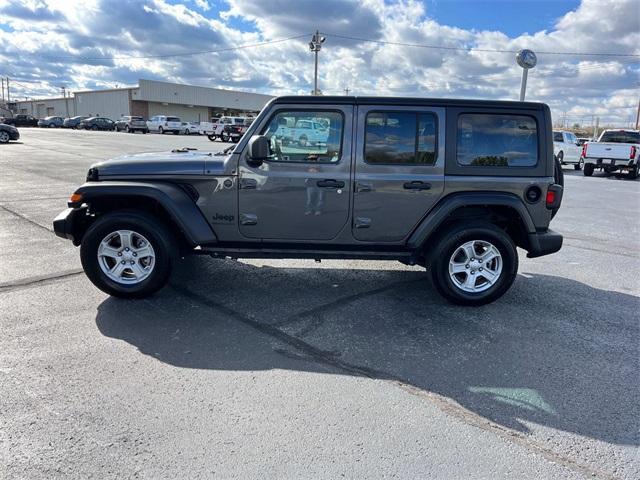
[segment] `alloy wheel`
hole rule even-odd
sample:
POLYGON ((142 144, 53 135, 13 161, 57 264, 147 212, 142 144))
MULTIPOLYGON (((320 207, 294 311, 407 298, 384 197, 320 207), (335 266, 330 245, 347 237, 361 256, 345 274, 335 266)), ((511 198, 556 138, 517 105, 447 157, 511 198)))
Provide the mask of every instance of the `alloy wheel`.
POLYGON ((153 271, 156 257, 154 249, 150 242, 142 235, 132 230, 118 230, 108 234, 100 243, 97 252, 98 262, 101 270, 108 278, 117 283, 127 285, 138 284, 147 278, 153 271))
POLYGON ((482 240, 473 240, 467 242, 456 248, 449 260, 449 275, 452 282, 457 288, 469 293, 476 293, 484 291, 491 287, 497 282, 501 275, 503 266, 502 256, 497 248, 489 242, 482 240))

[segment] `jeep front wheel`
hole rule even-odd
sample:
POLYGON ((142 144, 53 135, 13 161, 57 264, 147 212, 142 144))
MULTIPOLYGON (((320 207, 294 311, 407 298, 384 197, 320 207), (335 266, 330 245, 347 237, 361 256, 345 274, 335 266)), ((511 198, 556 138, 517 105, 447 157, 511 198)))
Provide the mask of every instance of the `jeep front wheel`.
POLYGON ((152 294, 164 286, 168 280, 174 261, 175 243, 171 234, 165 225, 143 212, 125 211, 107 214, 97 220, 91 226, 83 237, 80 252, 83 269, 91 281, 101 290, 113 296, 127 298, 141 298, 152 294))
POLYGON ((430 262, 428 266, 431 280, 440 294, 452 303, 473 306, 483 305, 497 300, 510 288, 516 276, 518 267, 518 258, 515 245, 509 235, 501 229, 490 223, 479 222, 474 224, 455 225, 440 235, 435 247, 429 254, 430 262))

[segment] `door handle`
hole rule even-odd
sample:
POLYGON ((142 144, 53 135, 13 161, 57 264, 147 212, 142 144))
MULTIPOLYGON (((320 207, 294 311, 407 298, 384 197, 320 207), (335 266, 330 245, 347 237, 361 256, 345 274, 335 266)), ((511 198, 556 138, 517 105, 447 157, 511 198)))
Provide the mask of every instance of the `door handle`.
POLYGON ((431 184, 426 182, 418 181, 411 181, 413 182, 408 182, 404 183, 403 188, 409 190, 428 190, 431 188, 431 184))
POLYGON ((325 180, 321 180, 317 181, 317 186, 321 188, 342 188, 346 185, 344 181, 338 181, 331 179, 327 179, 325 180))

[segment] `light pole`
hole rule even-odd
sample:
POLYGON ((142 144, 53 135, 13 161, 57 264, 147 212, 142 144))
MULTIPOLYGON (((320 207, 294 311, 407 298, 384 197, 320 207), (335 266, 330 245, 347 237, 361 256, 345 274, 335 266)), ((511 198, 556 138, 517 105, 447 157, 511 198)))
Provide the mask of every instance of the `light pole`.
POLYGON ((519 66, 523 68, 521 84, 520 97, 520 101, 524 101, 525 97, 526 87, 528 74, 528 70, 535 67, 537 63, 537 58, 534 52, 527 49, 523 49, 518 52, 516 56, 516 60, 519 66))
POLYGON ((314 88, 311 95, 320 95, 321 93, 318 89, 318 54, 321 49, 322 43, 325 43, 326 37, 320 35, 318 29, 314 35, 313 35, 310 44, 309 42, 310 51, 315 53, 315 59, 314 82, 314 88))

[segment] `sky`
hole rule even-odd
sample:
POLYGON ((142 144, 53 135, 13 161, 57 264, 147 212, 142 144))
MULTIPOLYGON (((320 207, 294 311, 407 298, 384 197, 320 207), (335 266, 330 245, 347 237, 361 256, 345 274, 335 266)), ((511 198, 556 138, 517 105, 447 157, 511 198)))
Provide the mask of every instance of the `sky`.
POLYGON ((313 89, 313 56, 307 44, 317 28, 327 37, 319 56, 319 88, 326 94, 377 95, 424 97, 518 99, 522 69, 515 63, 515 52, 526 47, 538 53, 538 65, 529 72, 527 100, 549 103, 556 121, 566 117, 568 124, 589 125, 595 115, 604 123, 627 126, 634 121, 640 95, 640 0, 186 0, 82 0, 0 0, 0 76, 10 76, 13 98, 39 98, 60 94, 61 85, 72 91, 134 85, 142 78, 272 94, 307 94, 313 89))

